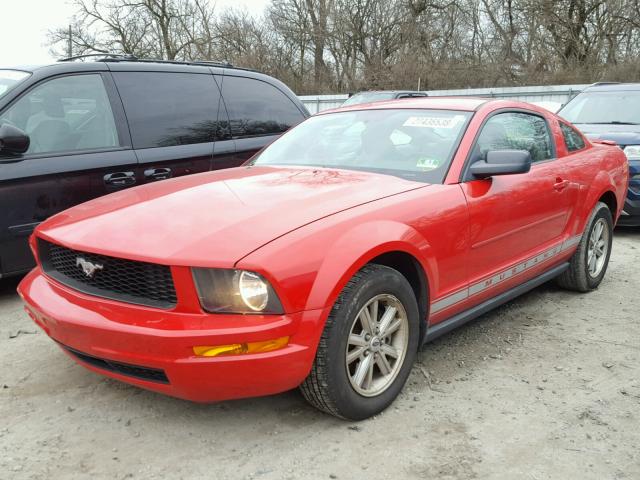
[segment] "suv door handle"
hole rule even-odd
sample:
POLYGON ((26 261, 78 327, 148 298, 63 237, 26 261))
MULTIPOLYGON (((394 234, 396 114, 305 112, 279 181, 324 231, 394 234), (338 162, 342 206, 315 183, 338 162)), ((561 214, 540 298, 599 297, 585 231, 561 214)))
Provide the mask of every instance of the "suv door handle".
POLYGON ((106 185, 118 187, 125 187, 133 185, 136 183, 135 173, 130 171, 125 172, 117 172, 105 175, 103 178, 106 185))
POLYGON ((144 175, 146 179, 154 181, 162 180, 167 179, 172 177, 172 172, 171 168, 156 168, 154 169, 148 169, 144 171, 144 175))
POLYGON ((557 191, 561 191, 568 187, 570 182, 567 180, 562 180, 560 177, 556 178, 556 183, 554 183, 554 189, 557 191))

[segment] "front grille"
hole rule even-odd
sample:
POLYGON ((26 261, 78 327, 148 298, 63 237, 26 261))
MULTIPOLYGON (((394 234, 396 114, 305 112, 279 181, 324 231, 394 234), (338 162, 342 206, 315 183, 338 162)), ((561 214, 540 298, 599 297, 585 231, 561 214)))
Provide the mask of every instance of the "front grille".
POLYGON ((45 273, 61 283, 84 293, 129 303, 168 309, 176 306, 177 298, 170 268, 166 266, 77 251, 38 239, 38 247, 40 260, 45 273), (97 268, 93 273, 88 275, 83 268, 92 265, 97 268))
POLYGON ((64 349, 83 362, 97 368, 117 373, 122 375, 144 380, 158 383, 169 384, 168 378, 163 370, 133 365, 95 357, 78 351, 64 345, 61 345, 64 349))

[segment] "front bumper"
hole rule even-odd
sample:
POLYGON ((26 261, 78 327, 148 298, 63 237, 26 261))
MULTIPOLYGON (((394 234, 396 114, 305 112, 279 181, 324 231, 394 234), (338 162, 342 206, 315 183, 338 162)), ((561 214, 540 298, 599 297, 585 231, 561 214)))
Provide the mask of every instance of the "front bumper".
POLYGON ((46 278, 39 269, 35 269, 22 280, 18 289, 30 317, 77 362, 95 372, 154 391, 197 402, 208 402, 273 394, 294 388, 300 384, 310 371, 326 312, 322 310, 306 311, 288 315, 214 315, 203 313, 166 311, 126 304, 89 296, 64 287, 46 278), (289 335, 289 344, 282 349, 264 353, 222 356, 210 358, 194 356, 192 348, 201 345, 219 345, 275 339, 289 335))

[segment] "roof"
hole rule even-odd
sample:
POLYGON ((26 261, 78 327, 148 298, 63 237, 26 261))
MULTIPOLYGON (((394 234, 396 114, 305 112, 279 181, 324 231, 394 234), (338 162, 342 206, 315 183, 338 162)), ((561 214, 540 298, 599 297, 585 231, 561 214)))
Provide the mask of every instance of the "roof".
POLYGON ((584 91, 592 90, 605 91, 613 91, 611 92, 620 91, 636 91, 640 90, 640 83, 626 83, 604 82, 600 82, 586 87, 584 91))
POLYGON ((17 70, 32 72, 40 70, 57 70, 69 72, 96 70, 116 70, 156 71, 160 70, 173 71, 192 71, 196 70, 209 71, 208 68, 261 73, 254 70, 234 66, 226 62, 204 61, 206 60, 185 61, 154 59, 139 59, 134 57, 123 55, 92 54, 62 59, 49 64, 12 66, 0 66, 0 69, 17 70), (88 61, 77 61, 86 59, 88 61))
MULTIPOLYGON (((305 117, 309 114, 305 107, 290 89, 278 79, 253 70, 232 66, 228 64, 218 62, 198 61, 190 62, 121 58, 98 58, 91 61, 60 61, 45 65, 27 68, 23 67, 6 67, 9 69, 26 71, 31 73, 30 79, 25 79, 21 88, 28 88, 35 83, 54 76, 77 73, 116 72, 156 72, 222 75, 226 77, 243 77, 265 82, 277 88, 292 101, 305 117)), ((12 101, 13 96, 21 95, 22 89, 14 88, 8 94, 3 96, 2 104, 12 101)))
POLYGON ((390 109, 396 109, 400 108, 407 109, 437 109, 467 111, 474 111, 484 104, 495 100, 473 97, 460 98, 452 97, 420 97, 397 100, 381 101, 377 102, 352 105, 335 109, 327 110, 319 113, 319 115, 341 111, 369 110, 390 109))
POLYGON ((392 94, 401 93, 423 93, 423 92, 416 90, 362 90, 364 91, 359 91, 353 94, 352 96, 363 94, 367 94, 388 93, 394 93, 392 94))

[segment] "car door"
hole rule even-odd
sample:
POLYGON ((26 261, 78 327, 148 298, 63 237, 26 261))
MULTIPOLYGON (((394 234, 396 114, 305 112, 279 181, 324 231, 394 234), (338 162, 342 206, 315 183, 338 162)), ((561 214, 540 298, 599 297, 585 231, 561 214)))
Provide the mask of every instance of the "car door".
POLYGON ((291 127, 303 121, 305 117, 292 100, 275 86, 258 79, 236 75, 225 74, 220 80, 225 109, 222 114, 227 114, 228 122, 223 139, 234 139, 236 151, 235 159, 230 166, 228 159, 216 159, 216 168, 222 168, 240 165, 291 127))
POLYGON ((27 271, 34 263, 27 241, 36 226, 51 215, 105 193, 105 180, 112 190, 128 187, 135 182, 121 179, 137 169, 136 159, 130 147, 130 141, 119 102, 109 75, 95 71, 57 76, 41 81, 22 94, 0 113, 0 123, 9 123, 23 130, 30 138, 30 146, 27 152, 17 157, 0 158, 0 203, 3 207, 0 213, 0 258, 2 275, 27 271))
POLYGON ((555 145, 547 119, 539 114, 526 111, 499 111, 487 119, 481 128, 470 154, 468 165, 476 161, 486 159, 487 151, 498 150, 527 150, 531 153, 532 163, 530 173, 496 176, 485 179, 474 179, 467 173, 461 186, 468 202, 470 246, 468 258, 469 293, 472 303, 476 303, 534 275, 559 253, 559 247, 569 216, 570 202, 563 164, 555 158, 555 145))
POLYGON ((124 106, 131 132, 132 141, 140 166, 139 183, 148 183, 184 175, 208 171, 212 168, 212 161, 217 130, 220 93, 211 73, 206 67, 192 72, 142 71, 114 71, 113 75, 124 106))

